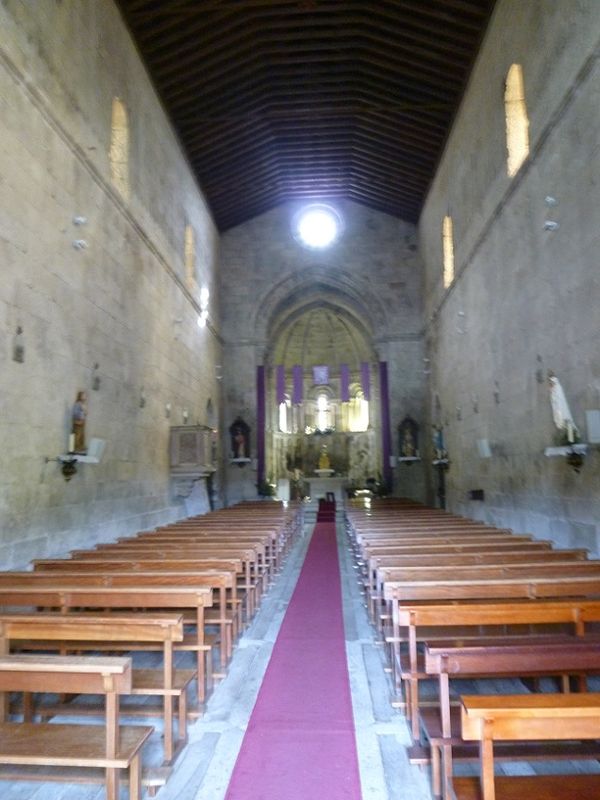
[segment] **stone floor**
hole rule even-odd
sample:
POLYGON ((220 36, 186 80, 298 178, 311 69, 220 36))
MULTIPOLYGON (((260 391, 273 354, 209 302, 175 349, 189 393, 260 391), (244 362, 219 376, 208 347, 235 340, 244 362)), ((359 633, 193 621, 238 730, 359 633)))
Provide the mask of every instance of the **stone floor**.
MULTIPOLYGON (((203 717, 190 726, 188 745, 178 760, 171 778, 157 796, 161 800, 222 800, 282 620, 301 568, 314 518, 309 512, 306 519, 306 534, 293 548, 282 571, 264 599, 260 611, 238 644, 227 675, 214 692, 203 717)), ((340 520, 338 534, 349 669, 354 709, 363 798, 367 800, 430 800, 427 775, 408 763, 404 747, 409 741, 408 730, 401 716, 390 707, 390 681, 383 669, 380 648, 375 644, 340 520)), ((1 800, 99 800, 103 795, 101 788, 87 785, 67 786, 63 784, 17 783, 0 783, 1 800)), ((160 756, 160 740, 158 732, 144 757, 155 764, 160 756)), ((126 800, 127 792, 122 788, 122 799, 126 800)))
MULTIPOLYGON (((171 778, 156 796, 161 800, 223 800, 236 757, 282 620, 301 568, 314 522, 314 513, 308 512, 304 536, 295 545, 278 577, 264 598, 259 612, 237 646, 226 677, 214 691, 203 717, 190 726, 188 745, 177 761, 171 778)), ((390 706, 390 680, 383 668, 381 649, 374 640, 340 517, 337 523, 348 661, 354 710, 363 800, 431 800, 428 773, 408 763, 405 749, 409 742, 409 733, 403 717, 390 706)), ((20 783, 0 782, 0 797, 4 800, 101 800, 105 793, 97 786, 24 782, 20 783)), ((568 764, 547 762, 506 764, 499 769, 506 774, 559 773, 565 771, 600 772, 599 762, 588 761, 568 764)), ((454 682, 457 694, 496 691, 510 693, 528 691, 521 681, 487 682, 454 682)), ((144 762, 149 765, 160 763, 163 756, 159 729, 144 750, 144 762)), ((458 774, 476 774, 477 765, 454 765, 458 774)), ((600 692, 600 680, 594 678, 589 687, 600 692)), ((128 800, 125 786, 121 794, 122 800, 128 800)))
MULTIPOLYGON (((222 800, 278 631, 302 565, 314 517, 307 515, 305 536, 290 555, 282 572, 264 600, 259 613, 239 643, 227 676, 211 698, 205 715, 191 730, 190 743, 168 784, 157 796, 162 800, 222 800)), ((408 763, 405 752, 410 737, 404 720, 390 706, 390 682, 383 668, 380 649, 374 640, 341 524, 337 524, 349 669, 354 709, 363 798, 367 800, 431 800, 427 775, 408 763)))

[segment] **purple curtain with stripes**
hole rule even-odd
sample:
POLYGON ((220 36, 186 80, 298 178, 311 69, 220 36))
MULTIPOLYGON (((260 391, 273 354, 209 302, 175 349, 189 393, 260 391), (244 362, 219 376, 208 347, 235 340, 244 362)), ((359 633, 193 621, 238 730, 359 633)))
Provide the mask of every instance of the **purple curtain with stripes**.
POLYGON ((362 362, 360 366, 361 380, 361 385, 364 397, 365 400, 370 401, 370 366, 368 362, 362 362))
POLYGON ((299 365, 295 365, 292 369, 293 386, 292 403, 295 404, 299 404, 303 402, 303 368, 299 365))
POLYGON ((386 485, 391 490, 393 483, 393 478, 392 469, 390 464, 391 446, 391 434, 388 377, 387 362, 379 362, 380 393, 381 397, 381 420, 382 442, 383 472, 383 478, 386 485))
POLYGON ((350 398, 350 373, 348 364, 340 364, 340 376, 341 402, 349 402, 350 398))
POLYGON ((276 365, 276 401, 278 405, 285 402, 285 367, 282 365, 276 365))
POLYGON ((257 483, 262 483, 265 479, 265 425, 266 417, 265 412, 266 408, 265 385, 265 370, 264 366, 257 366, 257 380, 256 384, 257 390, 257 483))

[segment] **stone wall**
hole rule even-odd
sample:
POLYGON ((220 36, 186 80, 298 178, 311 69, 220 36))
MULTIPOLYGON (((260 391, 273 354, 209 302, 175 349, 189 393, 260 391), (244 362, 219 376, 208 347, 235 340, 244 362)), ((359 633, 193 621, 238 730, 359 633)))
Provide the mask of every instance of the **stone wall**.
MULTIPOLYGON (((115 6, 108 0, 69 0, 32 3, 8 0, 0 5, 0 187, 0 251, 3 265, 0 286, 0 348, 3 366, 0 376, 0 559, 4 567, 23 565, 29 560, 153 526, 186 514, 185 504, 171 497, 168 473, 168 426, 180 424, 187 409, 189 423, 204 423, 208 398, 219 409, 219 391, 214 366, 222 361, 214 310, 208 328, 197 327, 199 288, 186 285, 183 256, 185 225, 191 224, 196 234, 196 283, 210 287, 212 310, 217 300, 215 273, 219 235, 115 6), (65 451, 70 423, 70 409, 80 388, 89 392, 88 436, 106 440, 105 456, 99 465, 80 465, 77 474, 66 484, 56 463, 44 461, 65 451), (112 98, 120 97, 128 111, 130 130, 130 193, 124 198, 111 183, 109 160, 112 98), (26 351, 23 364, 12 359, 18 327, 26 351), (74 217, 86 217, 85 224, 75 225, 74 217), (77 239, 86 242, 80 250, 72 245, 77 239)), ((191 502, 195 511, 206 507, 206 492, 200 489, 191 502)))
MULTIPOLYGON (((223 334, 225 339, 224 416, 226 427, 239 415, 252 427, 252 448, 256 450, 256 365, 264 363, 272 344, 269 337, 280 316, 291 303, 298 307, 305 303, 327 299, 329 303, 350 309, 372 333, 373 348, 379 359, 388 361, 390 378, 393 452, 397 453, 395 428, 407 412, 419 419, 424 402, 424 389, 422 339, 421 268, 416 246, 414 225, 350 202, 335 203, 344 218, 345 229, 338 242, 325 251, 307 250, 292 237, 292 220, 299 207, 294 204, 283 205, 227 232, 222 236, 220 266, 223 334)), ((255 495, 256 472, 232 466, 227 471, 227 503, 255 495)), ((424 497, 423 471, 417 466, 409 473, 395 472, 395 490, 414 497, 424 497)))
POLYGON ((598 553, 600 526, 600 452, 593 447, 578 475, 560 458, 545 458, 544 449, 554 443, 555 434, 546 379, 548 370, 554 371, 563 385, 582 438, 586 441, 585 410, 600 408, 600 353, 598 346, 600 158, 597 145, 600 138, 600 17, 596 0, 556 3, 499 0, 420 222, 420 249, 425 263, 426 333, 431 362, 430 395, 438 394, 451 463, 448 475, 448 508, 501 525, 549 537, 561 545, 585 546, 598 553), (507 177, 503 85, 512 62, 522 64, 530 125, 531 155, 514 178, 507 177), (454 224, 456 280, 447 292, 442 285, 442 217, 450 213, 454 224), (488 439, 492 458, 480 458, 477 440, 488 439), (484 489, 485 502, 469 501, 469 490, 484 489), (559 223, 557 230, 546 230, 546 220, 559 223))

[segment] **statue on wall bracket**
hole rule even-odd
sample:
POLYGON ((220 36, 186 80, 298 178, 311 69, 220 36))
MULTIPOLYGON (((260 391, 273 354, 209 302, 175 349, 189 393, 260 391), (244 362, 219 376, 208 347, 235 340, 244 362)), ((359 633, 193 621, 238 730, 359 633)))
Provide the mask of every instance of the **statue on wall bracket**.
POLYGON ((237 417, 229 428, 231 439, 231 461, 242 465, 250 461, 250 428, 244 420, 239 417, 237 417))
POLYGON ((73 452, 77 454, 86 454, 87 451, 85 437, 85 426, 87 415, 87 393, 81 389, 77 394, 75 402, 72 409, 71 418, 72 425, 71 432, 69 439, 69 452, 73 452))
POLYGON ((399 449, 400 459, 410 460, 415 460, 420 457, 419 446, 419 426, 417 422, 409 416, 406 416, 398 426, 399 444, 399 449))

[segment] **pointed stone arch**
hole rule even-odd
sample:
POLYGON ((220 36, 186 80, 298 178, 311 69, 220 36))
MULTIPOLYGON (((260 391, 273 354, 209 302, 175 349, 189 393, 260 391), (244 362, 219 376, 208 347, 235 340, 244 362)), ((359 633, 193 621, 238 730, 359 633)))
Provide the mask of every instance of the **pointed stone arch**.
POLYGON ((369 286, 367 276, 362 280, 357 280, 339 270, 332 269, 325 272, 321 267, 299 273, 293 273, 283 277, 262 299, 254 312, 253 327, 257 341, 262 342, 265 348, 265 356, 268 356, 269 344, 277 330, 296 314, 301 313, 311 306, 326 306, 341 310, 356 321, 373 340, 385 336, 388 330, 388 316, 386 308, 369 286))

